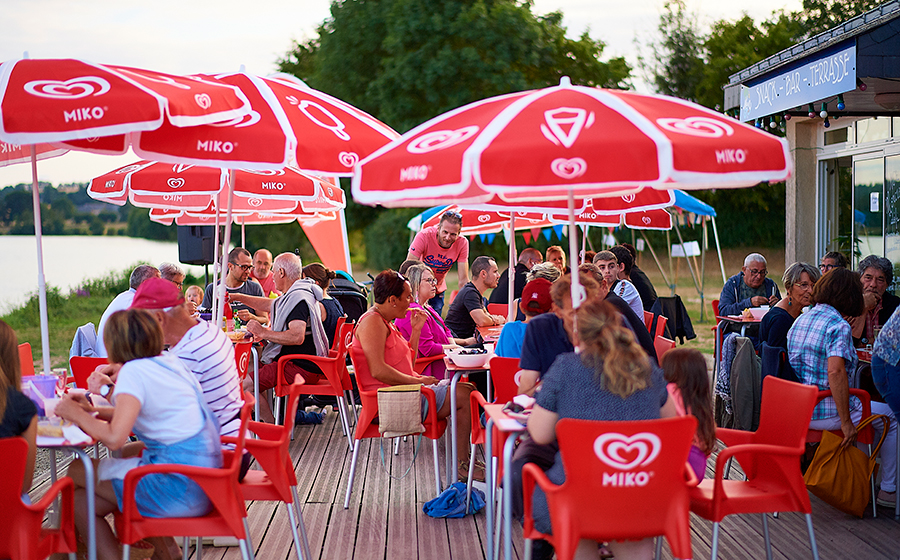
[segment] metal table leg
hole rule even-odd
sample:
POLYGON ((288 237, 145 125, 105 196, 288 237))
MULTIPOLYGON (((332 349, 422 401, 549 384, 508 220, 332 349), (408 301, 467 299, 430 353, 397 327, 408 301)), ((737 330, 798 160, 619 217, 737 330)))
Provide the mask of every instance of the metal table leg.
POLYGON ((486 487, 486 529, 485 533, 486 543, 486 560, 493 560, 494 508, 493 459, 492 458, 493 430, 494 422, 493 418, 489 418, 486 426, 485 455, 486 477, 485 475, 486 487))
POLYGON ((456 387, 461 377, 465 372, 462 370, 457 370, 452 377, 449 387, 451 403, 451 424, 452 436, 451 447, 452 451, 451 458, 451 464, 447 474, 447 488, 455 482, 458 475, 458 456, 457 433, 458 418, 457 409, 457 394, 456 387))

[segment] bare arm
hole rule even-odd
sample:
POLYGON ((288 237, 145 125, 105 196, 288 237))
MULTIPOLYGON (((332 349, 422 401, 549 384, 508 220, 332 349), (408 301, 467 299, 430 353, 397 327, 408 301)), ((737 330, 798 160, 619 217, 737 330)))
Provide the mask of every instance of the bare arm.
POLYGON ((387 364, 384 357, 385 344, 389 333, 389 328, 379 320, 370 319, 360 324, 357 330, 355 336, 360 343, 368 364, 371 375, 377 380, 388 385, 419 384, 432 385, 438 381, 432 377, 417 377, 405 374, 387 364))
POLYGON ((536 404, 535 404, 527 422, 527 429, 532 438, 536 443, 545 445, 556 441, 555 426, 558 420, 558 414, 547 410, 536 404))
POLYGON ((121 448, 127 441, 141 408, 140 401, 130 394, 122 394, 117 397, 112 419, 108 422, 94 417, 72 398, 66 397, 57 405, 57 415, 78 425, 91 437, 102 442, 109 448, 115 450, 121 448))
POLYGON ((497 315, 493 315, 489 313, 484 309, 478 308, 480 309, 474 309, 470 311, 470 315, 478 327, 483 327, 504 324, 506 321, 504 317, 497 315))
POLYGON ((829 387, 832 392, 841 424, 841 429, 844 435, 842 443, 842 448, 852 444, 856 441, 857 431, 850 416, 849 401, 849 382, 844 359, 838 356, 832 356, 828 358, 828 375, 829 387))
POLYGON ((22 484, 22 494, 27 493, 31 488, 35 464, 36 451, 37 415, 35 415, 27 428, 21 435, 26 441, 28 445, 24 478, 22 484))
POLYGON ((259 313, 265 315, 266 320, 268 320, 268 313, 271 311, 274 299, 260 296, 254 296, 238 293, 229 293, 229 300, 247 305, 255 310, 259 313))
POLYGON ((256 337, 264 339, 277 344, 286 345, 302 345, 305 339, 306 322, 301 320, 293 320, 288 323, 288 329, 284 331, 276 331, 270 328, 263 327, 258 321, 252 320, 247 324, 247 330, 256 337))
POLYGON ((530 396, 534 396, 535 391, 540 382, 539 379, 540 374, 539 371, 522 369, 520 373, 518 388, 518 394, 526 394, 530 396))
POLYGON ((406 260, 410 260, 421 261, 421 259, 419 256, 412 252, 408 252, 406 259, 406 260))
POLYGON ((460 261, 457 263, 458 269, 458 286, 460 289, 469 281, 469 277, 468 270, 469 269, 467 261, 460 261))

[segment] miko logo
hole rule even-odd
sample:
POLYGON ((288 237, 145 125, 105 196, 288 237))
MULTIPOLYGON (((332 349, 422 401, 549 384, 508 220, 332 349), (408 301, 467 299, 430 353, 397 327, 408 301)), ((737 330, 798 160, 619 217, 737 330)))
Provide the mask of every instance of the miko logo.
POLYGON ((713 118, 696 116, 682 119, 676 118, 660 118, 656 120, 657 124, 662 128, 670 132, 705 138, 719 138, 725 136, 731 136, 735 133, 733 127, 727 123, 713 118))
POLYGON ((418 166, 412 166, 401 169, 399 178, 400 182, 417 181, 423 181, 427 178, 429 171, 429 166, 423 165, 418 166))
POLYGON ((262 182, 261 186, 263 190, 283 190, 286 186, 286 184, 282 182, 262 182))
POLYGON ((542 133, 546 138, 557 146, 561 145, 567 148, 571 148, 583 130, 591 127, 595 119, 594 111, 589 113, 584 109, 580 108, 560 107, 555 109, 544 111, 545 122, 540 127, 542 133))
POLYGON ((77 108, 71 111, 63 111, 64 123, 74 122, 79 122, 91 120, 99 120, 103 118, 105 114, 105 108, 97 106, 93 107, 87 107, 77 108))
POLYGON ((554 159, 551 163, 551 172, 561 178, 568 180, 577 178, 583 175, 587 169, 587 164, 584 159, 576 157, 571 159, 561 158, 554 159))
POLYGON ((197 151, 220 153, 231 154, 236 146, 236 144, 229 141, 207 140, 204 141, 198 140, 197 145, 197 151))
POLYGON ((716 164, 744 164, 747 158, 747 152, 742 149, 726 149, 722 150, 716 150, 716 164))
POLYGON ((99 96, 108 92, 111 88, 109 82, 101 77, 93 76, 82 76, 65 81, 51 80, 37 80, 26 83, 24 88, 27 93, 40 97, 55 99, 65 99, 69 100, 78 99, 90 96, 99 96))
POLYGON ((0 154, 12 153, 20 150, 22 145, 9 144, 0 142, 0 154))
POLYGON ((111 189, 115 187, 116 181, 114 180, 110 180, 106 182, 104 186, 107 189, 111 189))
POLYGON ((177 189, 183 187, 185 183, 185 179, 180 177, 176 178, 168 178, 167 183, 168 187, 173 189, 177 189))
POLYGON ((634 472, 623 472, 633 470, 638 467, 646 467, 655 460, 661 449, 661 441, 657 435, 649 432, 642 432, 629 436, 619 433, 606 433, 599 436, 594 443, 594 451, 598 458, 607 465, 622 472, 602 473, 602 486, 646 486, 653 472, 640 471, 634 472))
POLYGON ((463 128, 452 130, 439 130, 430 132, 421 136, 410 142, 407 146, 407 152, 415 154, 424 154, 434 151, 443 150, 459 144, 468 140, 480 131, 478 125, 472 125, 463 128))

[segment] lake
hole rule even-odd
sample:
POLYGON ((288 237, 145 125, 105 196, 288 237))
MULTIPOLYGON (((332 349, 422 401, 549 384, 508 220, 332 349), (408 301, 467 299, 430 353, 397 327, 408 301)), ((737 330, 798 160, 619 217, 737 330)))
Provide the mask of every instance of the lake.
MULTIPOLYGON (((178 247, 175 241, 155 241, 146 239, 114 236, 43 236, 44 271, 46 284, 59 287, 64 295, 81 284, 85 279, 101 277, 111 272, 117 272, 130 267, 140 260, 155 265, 165 262, 178 263, 178 247)), ((38 290, 37 251, 34 236, 0 236, 0 262, 6 262, 15 272, 0 284, 0 314, 27 301, 29 294, 38 290)), ((180 265, 195 276, 202 276, 205 267, 180 265)))

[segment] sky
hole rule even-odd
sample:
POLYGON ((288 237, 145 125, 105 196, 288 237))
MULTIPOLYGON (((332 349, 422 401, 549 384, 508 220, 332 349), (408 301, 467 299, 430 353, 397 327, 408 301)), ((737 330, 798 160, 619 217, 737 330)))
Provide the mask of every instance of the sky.
MULTIPOLYGON (((294 40, 300 42, 315 36, 318 25, 329 15, 330 0, 264 0, 252 3, 233 0, 159 0, 147 1, 93 0, 84 3, 67 0, 3 0, 3 31, 0 35, 0 61, 21 58, 26 51, 30 58, 82 58, 89 61, 139 67, 179 74, 237 71, 243 65, 248 72, 264 75, 276 71, 276 60, 290 49, 294 40)), ((608 44, 603 57, 624 56, 633 67, 637 67, 638 41, 642 46, 654 39, 665 0, 534 0, 533 13, 542 14, 559 9, 564 15, 563 23, 572 38, 585 31, 608 44)), ((113 157, 71 152, 64 156, 38 162, 38 178, 56 184, 85 181, 137 159, 134 155, 113 157)), ((758 21, 769 17, 775 9, 799 10, 801 0, 686 0, 687 8, 696 15, 702 30, 718 19, 735 19, 745 12, 758 21)), ((21 164, 0 168, 0 187, 32 180, 30 166, 21 164)), ((635 79, 636 90, 649 91, 641 79, 635 79)))

